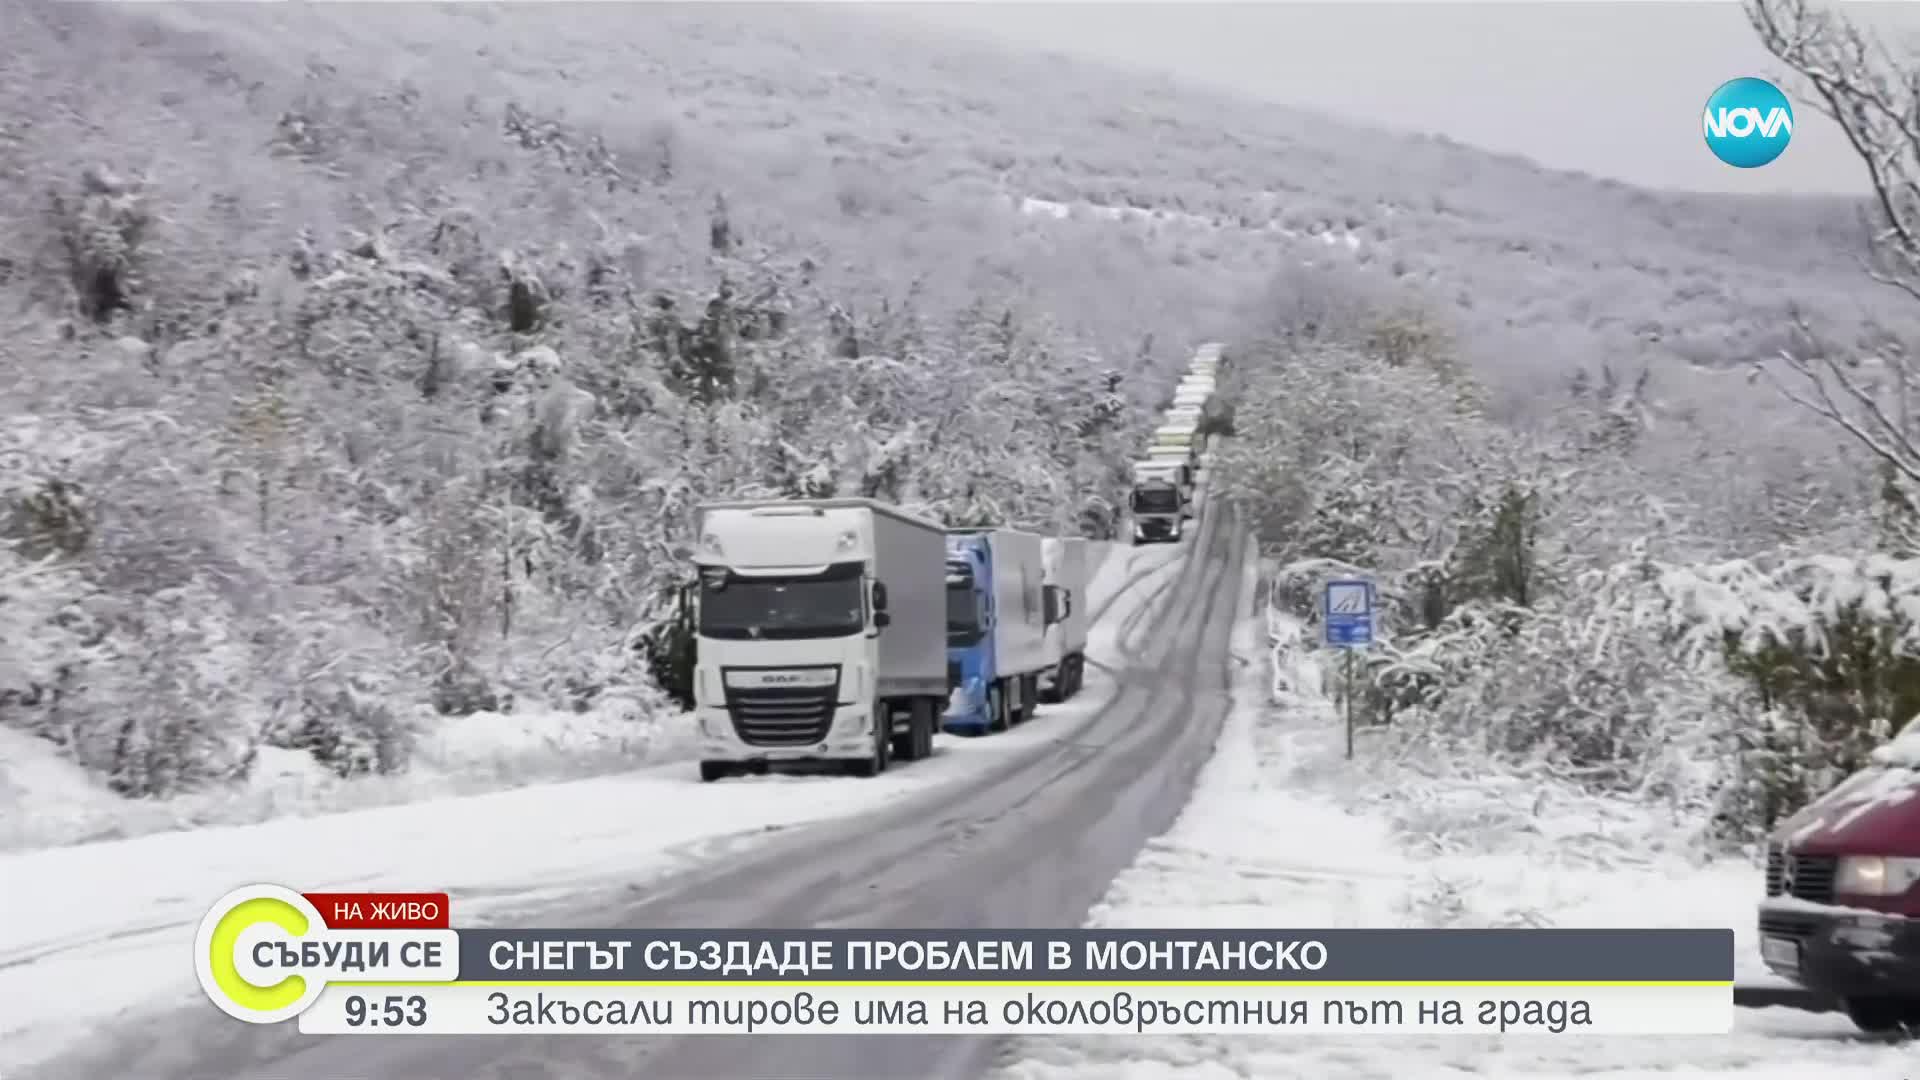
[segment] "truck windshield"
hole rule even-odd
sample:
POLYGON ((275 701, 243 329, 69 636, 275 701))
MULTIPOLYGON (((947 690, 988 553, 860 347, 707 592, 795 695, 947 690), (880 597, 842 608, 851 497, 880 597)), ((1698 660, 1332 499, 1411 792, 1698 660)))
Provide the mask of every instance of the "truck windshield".
POLYGON ((1180 509, 1178 491, 1171 487, 1153 487, 1134 491, 1132 497, 1132 507, 1136 512, 1149 513, 1171 513, 1180 509))
POLYGON ((949 564, 946 577, 947 617, 947 635, 949 645, 967 647, 979 641, 984 631, 979 602, 975 592, 973 575, 964 564, 949 564))
POLYGON ((865 622, 861 563, 838 564, 817 575, 768 577, 739 575, 716 567, 701 572, 698 635, 718 639, 784 639, 844 637, 864 632, 865 622))

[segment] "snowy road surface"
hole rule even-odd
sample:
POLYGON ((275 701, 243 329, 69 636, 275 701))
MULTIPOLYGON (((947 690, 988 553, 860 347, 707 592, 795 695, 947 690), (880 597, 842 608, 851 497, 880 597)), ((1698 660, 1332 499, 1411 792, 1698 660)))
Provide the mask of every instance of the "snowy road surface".
MULTIPOLYGON (((1088 925, 1107 927, 1365 927, 1513 923, 1501 911, 1544 910, 1561 926, 1732 925, 1741 933, 1750 921, 1757 872, 1742 868, 1730 889, 1714 868, 1690 878, 1623 868, 1598 871, 1528 856, 1456 854, 1433 860, 1407 852, 1383 817, 1342 808, 1327 790, 1347 781, 1340 724, 1319 691, 1317 671, 1294 651, 1297 666, 1277 681, 1296 699, 1278 716, 1266 711, 1265 663, 1244 667, 1217 751, 1198 779, 1192 800, 1172 829, 1152 842, 1094 909, 1088 925), (1494 908, 1449 912, 1455 885, 1468 891, 1466 902, 1494 908)), ((1470 1036, 1437 1037, 1280 1035, 1072 1036, 1011 1039, 991 1080, 1235 1080, 1292 1077, 1350 1080, 1541 1080, 1588 1076, 1614 1080, 1686 1080, 1709 1077, 1755 1080, 1897 1080, 1920 1076, 1920 1050, 1859 1037, 1842 1016, 1768 1009, 1736 1011, 1736 1032, 1722 1037, 1470 1036)), ((1235 654, 1265 658, 1250 619, 1235 640, 1235 654)), ((1544 823, 1549 836, 1569 837, 1565 823, 1544 823)))
MULTIPOLYGON (((144 1080, 241 1076, 523 1076, 526 1056, 579 1063, 566 1076, 621 1075, 642 1052, 688 1050, 635 1042, 567 1048, 487 1039, 402 1047, 385 1040, 302 1040, 291 1028, 251 1029, 232 1023, 199 997, 183 949, 204 906, 225 889, 251 880, 283 881, 316 890, 440 889, 453 893, 457 924, 579 925, 926 924, 1074 924, 1147 836, 1169 824, 1210 744, 1199 728, 1178 761, 1161 762, 1141 713, 1163 726, 1174 721, 1176 685, 1153 689, 1127 670, 1133 662, 1168 663, 1169 637, 1158 632, 1142 655, 1121 645, 1156 611, 1186 632, 1226 625, 1233 613, 1197 588, 1223 573, 1225 549, 1189 565, 1181 547, 1116 548, 1088 592, 1099 616, 1090 634, 1088 684, 1078 701, 1047 708, 1029 725, 986 739, 941 738, 935 758, 872 779, 768 777, 700 785, 686 762, 619 777, 311 819, 153 836, 0 858, 0 877, 34 884, 7 893, 0 923, 0 1000, 47 1005, 0 1011, 0 1074, 11 1080, 137 1073, 144 1080), (1080 832, 1090 832, 1085 858, 1072 858, 1080 832), (1050 815, 1058 828, 1028 829, 1050 815), (982 880, 1004 883, 980 896, 982 880)), ((762 1041, 710 1045, 699 1052, 758 1053, 762 1041)))

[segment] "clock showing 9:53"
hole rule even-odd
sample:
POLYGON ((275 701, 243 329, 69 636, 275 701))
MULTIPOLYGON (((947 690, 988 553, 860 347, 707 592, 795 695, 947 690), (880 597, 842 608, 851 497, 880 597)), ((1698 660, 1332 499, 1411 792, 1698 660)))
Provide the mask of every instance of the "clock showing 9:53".
POLYGON ((352 1027, 370 1029, 385 1028, 422 1027, 427 1021, 426 1000, 423 995, 388 995, 380 997, 368 997, 353 993, 341 1002, 347 1024, 352 1027))

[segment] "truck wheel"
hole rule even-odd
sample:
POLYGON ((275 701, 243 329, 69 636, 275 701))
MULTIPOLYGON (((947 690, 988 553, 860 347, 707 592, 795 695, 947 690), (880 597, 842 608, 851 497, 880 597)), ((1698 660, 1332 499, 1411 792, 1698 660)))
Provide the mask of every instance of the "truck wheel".
MULTIPOLYGON (((893 760, 905 762, 916 761, 918 744, 917 739, 917 699, 912 699, 907 714, 908 723, 906 732, 896 732, 891 735, 891 755, 893 760)), ((890 713, 890 726, 894 714, 890 713)))
POLYGON ((1066 686, 1066 661, 1062 660, 1051 673, 1049 679, 1043 683, 1040 689, 1040 700, 1044 703, 1056 703, 1063 700, 1063 692, 1066 686))
POLYGON ((1886 1034, 1909 1030, 1920 1031, 1920 999, 1889 997, 1850 997, 1843 1002, 1848 1018, 1862 1031, 1870 1034, 1886 1034))
POLYGON ((915 700, 914 729, 918 743, 917 760, 924 760, 933 756, 935 734, 939 723, 938 719, 944 704, 937 699, 925 698, 915 700))
POLYGON ((989 691, 988 708, 988 733, 1006 732, 1009 726, 1009 717, 1005 694, 1004 683, 998 683, 989 691))
POLYGON ((1077 695, 1082 686, 1083 670, 1083 658, 1077 655, 1068 658, 1067 662, 1066 689, 1064 700, 1069 699, 1077 695))
POLYGON ((877 720, 873 751, 870 757, 849 763, 849 771, 854 777, 869 778, 885 773, 890 761, 892 744, 890 725, 885 726, 877 720))
POLYGON ((700 778, 702 782, 710 783, 726 777, 732 773, 729 763, 716 761, 701 761, 699 764, 700 778))

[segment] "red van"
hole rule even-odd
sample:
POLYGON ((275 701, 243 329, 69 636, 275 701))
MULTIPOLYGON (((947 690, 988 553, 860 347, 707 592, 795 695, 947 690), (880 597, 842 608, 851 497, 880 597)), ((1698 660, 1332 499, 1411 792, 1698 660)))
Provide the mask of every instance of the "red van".
POLYGON ((1835 997, 1859 1029, 1871 1032, 1920 1031, 1920 722, 1914 723, 1895 742, 1875 753, 1873 764, 1850 777, 1783 823, 1769 840, 1765 900, 1760 904, 1758 924, 1762 957, 1768 968, 1812 991, 1835 997))

